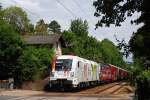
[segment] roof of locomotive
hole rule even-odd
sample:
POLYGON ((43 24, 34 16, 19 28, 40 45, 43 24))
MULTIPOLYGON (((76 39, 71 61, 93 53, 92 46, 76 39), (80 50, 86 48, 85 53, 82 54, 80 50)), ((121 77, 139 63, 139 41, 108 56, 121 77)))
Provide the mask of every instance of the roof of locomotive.
POLYGON ((77 56, 71 55, 60 55, 62 56, 58 56, 57 59, 70 59, 77 58, 77 56))
POLYGON ((76 59, 81 60, 87 62, 96 63, 99 64, 97 62, 93 61, 83 58, 77 56, 71 55, 60 55, 62 56, 58 56, 57 59, 76 59))

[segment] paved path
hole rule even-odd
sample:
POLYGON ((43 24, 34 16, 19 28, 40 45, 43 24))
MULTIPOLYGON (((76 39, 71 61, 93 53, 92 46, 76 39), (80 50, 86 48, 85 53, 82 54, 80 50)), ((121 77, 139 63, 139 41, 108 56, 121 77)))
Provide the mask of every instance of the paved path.
POLYGON ((116 83, 106 84, 98 86, 92 88, 84 89, 78 92, 70 92, 52 91, 46 92, 42 91, 38 91, 24 90, 8 90, 0 91, 0 100, 132 100, 132 96, 133 92, 128 93, 128 92, 126 93, 127 90, 130 90, 129 86, 126 83, 122 82, 118 82, 116 83))
POLYGON ((105 98, 103 97, 104 98, 98 97, 60 97, 62 96, 56 97, 42 96, 19 96, 21 97, 15 96, 0 96, 0 100, 132 100, 132 98, 119 98, 121 99, 117 98, 105 98))

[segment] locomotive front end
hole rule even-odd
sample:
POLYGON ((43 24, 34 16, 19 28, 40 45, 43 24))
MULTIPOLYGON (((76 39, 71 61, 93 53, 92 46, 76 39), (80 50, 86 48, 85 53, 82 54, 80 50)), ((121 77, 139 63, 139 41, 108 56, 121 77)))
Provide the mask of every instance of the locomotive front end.
POLYGON ((75 79, 75 73, 73 69, 73 58, 65 56, 60 56, 62 57, 58 57, 55 63, 55 70, 51 72, 50 77, 50 87, 56 87, 54 86, 59 87, 77 87, 77 83, 78 84, 76 77, 75 79))

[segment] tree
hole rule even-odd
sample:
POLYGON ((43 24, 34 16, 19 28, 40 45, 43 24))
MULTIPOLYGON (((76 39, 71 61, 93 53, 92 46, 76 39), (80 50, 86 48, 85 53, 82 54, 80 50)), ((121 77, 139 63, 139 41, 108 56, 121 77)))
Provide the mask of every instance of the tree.
POLYGON ((61 31, 61 27, 58 23, 57 21, 53 20, 53 22, 52 20, 48 26, 50 31, 54 33, 60 33, 61 31))
POLYGON ((88 38, 88 24, 86 20, 84 21, 83 21, 80 19, 76 19, 72 21, 70 27, 69 31, 75 35, 76 37, 75 41, 76 40, 75 46, 74 44, 75 48, 74 46, 75 50, 74 48, 75 52, 74 53, 79 56, 81 57, 85 57, 84 54, 85 53, 84 46, 85 43, 87 38, 88 38))
POLYGON ((70 54, 70 53, 84 58, 98 62, 101 62, 110 63, 120 67, 124 67, 125 65, 124 60, 123 62, 123 58, 121 54, 115 45, 110 41, 106 39, 101 42, 97 40, 93 37, 88 36, 86 37, 80 37, 75 35, 77 34, 68 31, 64 31, 62 34, 63 42, 64 40, 62 47, 63 54, 70 54))
MULTIPOLYGON (((135 20, 131 21, 131 23, 135 23, 137 24, 144 23, 144 24, 141 28, 140 27, 136 33, 133 33, 133 35, 130 40, 128 45, 127 46, 121 43, 119 44, 122 46, 126 49, 133 53, 134 59, 136 59, 135 62, 136 68, 138 63, 139 65, 137 66, 140 66, 142 70, 139 70, 142 72, 138 74, 135 75, 137 75, 135 79, 137 80, 137 88, 138 100, 149 100, 150 98, 149 93, 150 95, 150 90, 149 92, 150 87, 145 87, 143 86, 147 86, 148 80, 150 82, 147 75, 150 75, 148 74, 144 74, 143 76, 143 73, 149 73, 148 69, 150 68, 150 63, 149 64, 146 62, 150 62, 150 58, 149 52, 150 52, 149 46, 150 40, 150 12, 150 7, 149 5, 150 1, 148 0, 97 0, 92 4, 94 5, 96 9, 95 16, 97 17, 101 17, 101 18, 96 25, 96 27, 103 26, 103 25, 108 26, 110 26, 110 24, 115 24, 116 26, 120 26, 121 24, 121 22, 125 21, 126 18, 131 16, 135 13, 133 12, 140 12, 141 14, 141 16, 135 20), (145 88, 144 94, 142 94, 143 92, 143 88, 145 88), (138 62, 136 61, 140 61, 140 63, 138 62), (142 75, 142 79, 141 77, 142 75)), ((150 83, 149 85, 150 86, 150 83)))
POLYGON ((72 53, 76 55, 78 54, 78 51, 76 51, 76 47, 77 41, 76 42, 77 38, 76 35, 74 33, 67 31, 63 31, 65 32, 62 32, 63 43, 62 46, 63 46, 62 50, 63 54, 71 54, 72 53))
POLYGON ((94 1, 93 5, 95 6, 96 10, 95 14, 93 14, 97 17, 101 17, 101 18, 96 25, 97 27, 100 26, 104 25, 109 26, 111 24, 116 24, 114 25, 118 26, 122 25, 120 23, 124 21, 127 18, 125 17, 129 17, 132 16, 135 11, 140 12, 141 12, 141 17, 134 21, 138 24, 142 22, 147 23, 149 22, 149 13, 148 15, 150 8, 149 10, 149 5, 148 5, 150 2, 149 0, 97 0, 95 1, 94 1))
MULTIPOLYGON (((96 17, 100 17, 101 15, 101 18, 96 25, 96 27, 106 25, 106 26, 110 26, 110 24, 115 24, 116 26, 120 26, 123 21, 128 17, 132 16, 135 11, 140 12, 141 12, 141 16, 137 19, 133 21, 130 22, 134 23, 139 24, 143 22, 144 24, 144 26, 138 30, 138 32, 133 34, 133 36, 132 36, 129 44, 130 48, 129 51, 133 52, 131 53, 138 52, 145 52, 142 54, 148 59, 146 60, 150 60, 150 55, 144 54, 145 53, 146 53, 150 50, 148 47, 147 49, 149 43, 150 35, 149 37, 150 29, 150 16, 149 11, 150 13, 150 8, 148 4, 150 3, 150 1, 148 0, 126 0, 128 1, 122 0, 116 0, 118 1, 112 0, 98 0, 93 3, 94 7, 95 5, 96 10, 95 15, 96 17), (138 44, 143 44, 144 45, 140 47, 142 48, 146 48, 142 50, 135 47, 138 43, 136 42, 143 42, 138 44), (141 40, 139 41, 139 39, 143 39, 141 40)), ((135 53, 134 55, 135 57, 137 53, 135 53)), ((141 54, 140 56, 142 56, 141 54)))
POLYGON ((3 10, 3 18, 6 22, 10 24, 13 29, 15 29, 16 32, 21 33, 27 32, 29 29, 29 20, 25 11, 21 10, 23 9, 19 7, 10 7, 3 10))
POLYGON ((4 21, 2 20, 0 20, 0 79, 7 79, 14 76, 15 72, 14 74, 16 63, 16 62, 19 57, 22 53, 23 43, 19 34, 14 31, 11 26, 4 21))
MULTIPOLYGON (((135 33, 134 33, 130 40, 129 45, 124 47, 128 47, 128 49, 126 48, 128 51, 133 53, 134 57, 139 57, 143 62, 142 66, 144 66, 144 64, 146 61, 150 61, 150 56, 148 52, 150 52, 149 45, 150 41, 150 34, 149 36, 150 30, 150 16, 149 11, 150 13, 150 8, 148 4, 150 3, 150 1, 148 0, 126 0, 128 1, 122 0, 124 1, 120 0, 117 1, 113 0, 98 0, 93 3, 96 9, 95 15, 96 17, 100 17, 101 15, 101 18, 96 25, 96 27, 106 25, 106 26, 110 26, 110 24, 115 24, 116 26, 120 26, 123 21, 128 17, 132 16, 135 11, 136 13, 136 11, 141 13, 141 16, 137 19, 133 21, 130 22, 134 23, 139 24, 143 22, 145 24, 135 33)), ((119 45, 123 45, 123 46, 125 45, 121 44, 119 45)))
POLYGON ((35 30, 36 34, 40 34, 45 35, 43 34, 48 34, 47 31, 48 25, 46 24, 45 23, 43 19, 41 19, 36 23, 35 30))
POLYGON ((29 31, 30 33, 34 33, 34 26, 31 22, 29 25, 29 31))
POLYGON ((2 8, 2 4, 0 2, 0 11, 2 8))
POLYGON ((47 77, 49 73, 48 68, 52 60, 52 58, 54 54, 53 50, 54 49, 50 50, 47 48, 38 48, 31 46, 27 46, 24 50, 22 55, 21 55, 17 61, 17 66, 15 71, 16 75, 15 77, 19 80, 22 81, 34 80, 41 79, 47 77))
POLYGON ((87 37, 88 35, 88 22, 86 20, 82 21, 81 19, 76 19, 72 21, 71 22, 70 31, 74 33, 78 36, 80 36, 87 37))
POLYGON ((102 56, 101 48, 100 41, 99 41, 95 38, 91 36, 86 37, 88 38, 84 38, 83 36, 82 40, 86 41, 84 42, 82 55, 83 57, 88 59, 91 60, 95 61, 100 63, 101 62, 103 61, 102 56))
POLYGON ((3 18, 2 14, 3 16, 2 7, 1 3, 0 2, 0 20, 4 19, 3 18))
POLYGON ((125 62, 123 61, 123 57, 118 48, 110 41, 107 39, 103 39, 105 40, 102 40, 100 44, 101 46, 102 57, 104 62, 106 63, 110 63, 120 67, 122 67, 127 68, 125 66, 125 62))
POLYGON ((102 62, 109 63, 122 67, 122 65, 125 65, 121 54, 115 45, 110 41, 106 39, 101 42, 94 38, 95 37, 88 36, 88 25, 87 21, 83 21, 80 19, 76 19, 71 22, 70 30, 69 31, 65 31, 62 33, 62 37, 64 41, 63 43, 68 47, 64 47, 63 45, 63 53, 67 54, 71 52, 72 53, 75 55, 77 55, 84 58, 98 62, 102 62))

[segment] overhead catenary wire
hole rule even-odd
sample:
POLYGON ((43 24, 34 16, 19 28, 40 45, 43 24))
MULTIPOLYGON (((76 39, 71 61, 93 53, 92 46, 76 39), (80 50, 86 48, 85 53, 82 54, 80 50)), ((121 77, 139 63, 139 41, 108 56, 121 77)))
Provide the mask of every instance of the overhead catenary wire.
POLYGON ((68 8, 61 2, 58 0, 55 1, 60 4, 65 10, 69 12, 72 16, 77 17, 76 14, 75 14, 68 8))
POLYGON ((77 3, 76 4, 79 8, 81 12, 85 14, 85 16, 89 18, 93 24, 93 18, 92 20, 91 16, 88 15, 85 11, 80 5, 81 4, 76 1, 78 0, 72 0, 75 2, 73 3, 77 3))
POLYGON ((91 19, 91 18, 80 5, 76 0, 73 0, 74 2, 78 7, 83 14, 84 12, 85 17, 87 17, 91 19))
MULTIPOLYGON (((77 18, 76 14, 75 14, 68 8, 61 2, 59 0, 55 0, 62 6, 64 7, 62 8, 64 8, 73 16, 77 18)), ((88 28, 92 30, 94 30, 90 28, 90 27, 88 28)), ((79 8, 81 9, 81 5, 79 8)), ((92 32, 95 34, 97 33, 92 32)), ((77 5, 79 6, 78 3, 77 5)))
MULTIPOLYGON (((76 0, 73 0, 76 5, 77 5, 80 10, 81 13, 84 13, 87 18, 90 18, 88 19, 92 21, 90 21, 94 26, 95 24, 93 20, 85 11, 76 0)), ((94 29, 96 28, 93 26, 92 25, 93 29, 89 27, 89 29, 93 30, 93 33, 96 34, 94 31, 96 31, 94 29)))
MULTIPOLYGON (((34 16, 40 19, 42 18, 37 14, 24 7, 21 7, 24 9, 34 16)), ((15 1, 17 0, 12 0, 12 2, 13 2, 17 5, 21 5, 17 2, 15 1)))
MULTIPOLYGON (((60 0, 56 0, 56 2, 62 6, 66 11, 70 13, 73 17, 77 18, 77 15, 71 11, 67 6, 66 8, 66 4, 65 6, 60 0)), ((24 7, 21 7, 30 13, 34 16, 41 19, 41 17, 37 14, 24 7)), ((76 1, 75 2, 77 6, 78 6, 82 13, 83 13, 89 18, 90 18, 86 13, 81 7, 79 3, 76 1)), ((17 0, 12 0, 12 2, 13 2, 17 5, 21 5, 17 2, 15 1, 17 0)), ((89 29, 94 31, 94 30, 89 27, 89 29)), ((92 33, 97 34, 95 32, 92 33)), ((94 22, 92 21, 91 21, 92 23, 94 22)))

